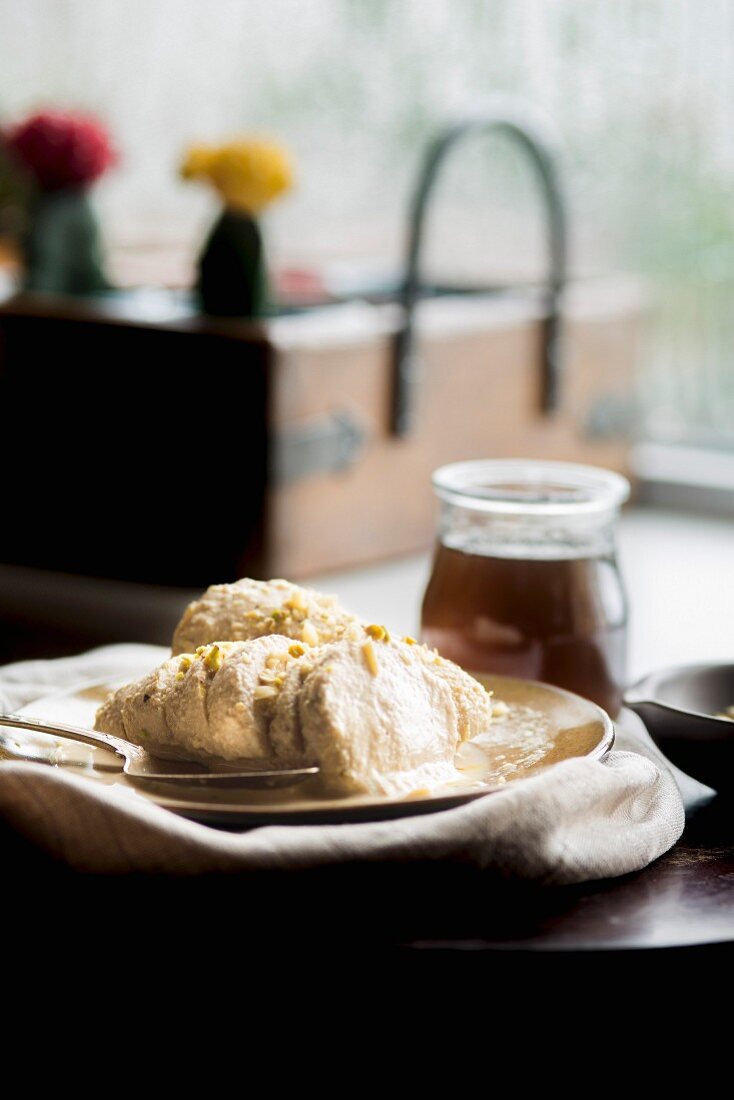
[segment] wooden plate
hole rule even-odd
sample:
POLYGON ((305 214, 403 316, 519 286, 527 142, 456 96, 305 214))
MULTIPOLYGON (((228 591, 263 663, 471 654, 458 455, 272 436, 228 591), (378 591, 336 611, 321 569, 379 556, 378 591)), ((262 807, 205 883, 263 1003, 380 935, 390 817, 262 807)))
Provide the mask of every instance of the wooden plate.
MULTIPOLYGON (((612 721, 597 705, 553 686, 497 676, 476 676, 493 690, 495 699, 508 704, 509 714, 495 718, 491 732, 476 740, 490 760, 487 774, 482 779, 468 773, 432 792, 397 798, 361 796, 328 800, 309 794, 308 784, 290 789, 232 792, 177 791, 173 798, 167 788, 140 787, 123 775, 116 755, 59 738, 13 729, 0 731, 0 753, 2 757, 38 761, 82 775, 93 781, 121 788, 133 799, 145 799, 201 822, 231 827, 289 823, 316 823, 387 819, 448 809, 502 789, 506 783, 519 781, 554 763, 574 757, 604 758, 615 738, 612 721)), ((120 682, 93 683, 73 691, 40 699, 22 709, 24 714, 91 728, 95 711, 108 692, 119 686, 120 682)))

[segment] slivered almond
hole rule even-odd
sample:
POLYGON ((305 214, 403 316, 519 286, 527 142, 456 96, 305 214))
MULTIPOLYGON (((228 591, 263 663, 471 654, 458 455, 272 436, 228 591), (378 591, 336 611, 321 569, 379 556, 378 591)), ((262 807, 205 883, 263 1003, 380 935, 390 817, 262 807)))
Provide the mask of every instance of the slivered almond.
POLYGON ((278 692, 276 687, 264 685, 257 686, 253 693, 254 700, 263 700, 277 696, 278 692))
POLYGON ((362 644, 362 650, 365 660, 366 665, 373 677, 376 677, 379 673, 379 668, 372 640, 371 639, 362 644))
POLYGON ((301 631, 301 640, 305 643, 310 646, 318 645, 319 640, 319 636, 312 623, 307 619, 303 624, 301 631))

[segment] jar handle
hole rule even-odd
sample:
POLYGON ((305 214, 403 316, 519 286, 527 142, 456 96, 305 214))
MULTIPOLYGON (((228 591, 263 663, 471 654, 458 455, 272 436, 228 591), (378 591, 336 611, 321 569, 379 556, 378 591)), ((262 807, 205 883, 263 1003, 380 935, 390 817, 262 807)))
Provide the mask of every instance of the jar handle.
POLYGON ((413 395, 416 371, 415 308, 420 295, 419 261, 422 248, 427 207, 441 165, 455 145, 466 136, 489 131, 499 131, 515 139, 526 153, 541 184, 547 218, 549 272, 544 292, 545 314, 542 331, 541 364, 541 408, 545 413, 554 411, 559 405, 562 369, 560 300, 567 281, 567 242, 566 205, 557 170, 557 155, 550 141, 537 125, 513 106, 451 124, 429 144, 410 209, 408 240, 404 275, 399 296, 403 320, 394 340, 391 421, 391 432, 400 438, 409 432, 413 416, 413 395))

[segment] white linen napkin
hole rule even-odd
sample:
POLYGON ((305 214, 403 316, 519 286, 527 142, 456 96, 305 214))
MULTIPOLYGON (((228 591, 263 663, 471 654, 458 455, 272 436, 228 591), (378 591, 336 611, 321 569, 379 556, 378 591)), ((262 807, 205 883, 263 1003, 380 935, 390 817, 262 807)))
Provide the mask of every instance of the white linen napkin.
MULTIPOLYGON (((658 751, 638 717, 626 711, 617 725, 617 745, 603 762, 580 758, 565 761, 467 805, 437 813, 375 823, 328 825, 263 826, 240 833, 225 832, 195 823, 125 793, 42 764, 0 761, 0 816, 25 837, 79 871, 101 873, 136 872, 179 875, 271 869, 303 868, 358 862, 457 860, 508 876, 559 884, 611 877, 641 869, 671 847, 684 829, 684 809, 713 797, 713 791, 675 769, 658 751)), ((122 645, 105 647, 73 658, 19 663, 0 668, 0 710, 11 712, 41 696, 96 680, 134 676, 164 660, 167 651, 155 646, 122 645)))

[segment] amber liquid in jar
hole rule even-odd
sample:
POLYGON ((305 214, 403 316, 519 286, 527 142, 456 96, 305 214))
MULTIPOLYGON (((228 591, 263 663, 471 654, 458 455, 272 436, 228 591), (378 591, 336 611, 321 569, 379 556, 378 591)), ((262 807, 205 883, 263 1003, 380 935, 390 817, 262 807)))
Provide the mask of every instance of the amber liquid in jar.
POLYGON ((422 640, 465 668, 550 682, 593 700, 613 716, 620 710, 626 653, 626 604, 615 562, 599 558, 533 560, 468 553, 439 544, 432 577, 423 602, 422 640))
POLYGON ((614 531, 619 504, 629 487, 618 475, 588 467, 523 460, 490 460, 444 467, 434 473, 434 486, 442 503, 440 534, 422 611, 422 640, 467 670, 544 681, 567 689, 597 703, 613 716, 620 711, 625 674, 627 623, 627 600, 616 560, 614 531))

